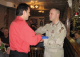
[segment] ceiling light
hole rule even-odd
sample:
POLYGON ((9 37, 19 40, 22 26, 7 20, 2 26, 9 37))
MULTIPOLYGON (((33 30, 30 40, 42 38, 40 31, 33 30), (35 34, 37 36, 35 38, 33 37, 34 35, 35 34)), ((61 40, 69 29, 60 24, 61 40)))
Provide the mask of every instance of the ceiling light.
POLYGON ((33 9, 35 9, 39 8, 39 5, 37 3, 39 2, 37 0, 35 1, 31 0, 31 2, 29 3, 31 3, 30 7, 33 9))

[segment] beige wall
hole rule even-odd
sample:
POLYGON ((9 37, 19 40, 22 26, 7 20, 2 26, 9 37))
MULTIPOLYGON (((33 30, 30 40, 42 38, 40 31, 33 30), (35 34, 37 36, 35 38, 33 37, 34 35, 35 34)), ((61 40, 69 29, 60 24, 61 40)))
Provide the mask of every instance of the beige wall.
POLYGON ((6 1, 2 0, 0 0, 0 3, 1 5, 5 5, 6 7, 6 1))
POLYGON ((3 0, 0 0, 0 4, 6 6, 15 8, 14 7, 14 3, 10 2, 7 2, 3 0))

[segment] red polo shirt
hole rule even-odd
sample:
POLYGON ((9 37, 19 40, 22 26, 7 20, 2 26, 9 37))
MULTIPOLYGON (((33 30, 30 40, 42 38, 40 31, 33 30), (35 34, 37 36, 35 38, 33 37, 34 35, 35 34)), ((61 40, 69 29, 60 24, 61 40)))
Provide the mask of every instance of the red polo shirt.
POLYGON ((10 40, 10 46, 11 50, 17 50, 19 52, 23 52, 28 53, 30 50, 30 45, 35 45, 39 43, 42 38, 41 35, 36 35, 36 34, 29 26, 24 19, 19 16, 17 16, 17 18, 11 23, 9 32, 10 40))

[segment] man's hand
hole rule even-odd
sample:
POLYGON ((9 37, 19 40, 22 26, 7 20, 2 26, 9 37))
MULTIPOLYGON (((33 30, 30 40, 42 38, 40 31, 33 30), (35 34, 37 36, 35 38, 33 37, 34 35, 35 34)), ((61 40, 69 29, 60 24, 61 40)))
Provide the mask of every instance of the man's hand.
POLYGON ((41 33, 36 33, 36 35, 40 35, 44 36, 45 35, 39 34, 41 33))
POLYGON ((39 42, 44 42, 44 39, 43 39, 39 42))
MULTIPOLYGON (((36 33, 36 35, 40 35, 45 36, 41 34, 39 34, 41 33, 36 33)), ((40 42, 43 42, 45 40, 43 39, 42 38, 40 42)))

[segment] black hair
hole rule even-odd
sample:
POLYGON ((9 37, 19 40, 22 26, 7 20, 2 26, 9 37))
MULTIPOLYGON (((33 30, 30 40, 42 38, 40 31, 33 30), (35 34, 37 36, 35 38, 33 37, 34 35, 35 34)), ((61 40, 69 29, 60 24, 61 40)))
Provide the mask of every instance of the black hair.
POLYGON ((20 3, 17 8, 16 11, 16 16, 20 16, 24 14, 23 13, 24 9, 26 12, 30 6, 28 4, 24 3, 20 3))

